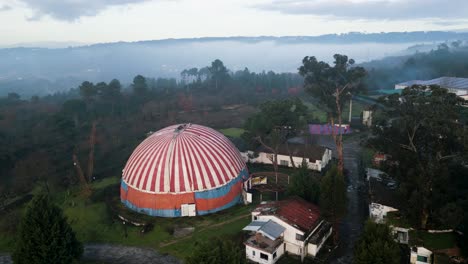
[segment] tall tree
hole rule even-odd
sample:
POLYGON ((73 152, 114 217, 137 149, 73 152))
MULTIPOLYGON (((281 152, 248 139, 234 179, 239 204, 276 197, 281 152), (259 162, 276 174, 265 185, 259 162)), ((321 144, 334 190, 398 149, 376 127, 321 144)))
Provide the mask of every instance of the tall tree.
POLYGON ((338 169, 336 165, 333 165, 327 172, 321 180, 320 187, 320 199, 319 203, 322 211, 325 217, 333 223, 335 231, 335 243, 338 238, 338 225, 341 218, 345 215, 346 211, 347 200, 346 191, 346 184, 344 176, 342 172, 338 169))
POLYGON ((379 124, 379 128, 374 131, 378 137, 375 144, 380 148, 398 159, 399 165, 393 169, 395 175, 399 175, 399 179, 401 183, 400 191, 408 201, 410 217, 419 222, 420 228, 426 228, 427 223, 438 209, 434 206, 444 191, 438 192, 442 186, 447 186, 449 162, 463 154, 463 126, 458 122, 460 105, 462 99, 444 89, 437 86, 428 87, 414 86, 404 90, 400 96, 396 94, 382 98, 382 103, 386 105, 387 120, 382 120, 379 124))
POLYGON ((396 264, 401 263, 400 260, 401 259, 399 246, 393 239, 390 229, 387 225, 375 223, 371 221, 367 221, 364 230, 355 247, 353 263, 356 264, 366 264, 370 263, 377 264, 396 264))
POLYGON ((346 55, 334 54, 335 61, 332 67, 327 62, 319 61, 314 57, 306 57, 302 60, 303 64, 299 69, 299 73, 304 77, 304 86, 307 92, 320 100, 320 102, 325 108, 328 114, 329 123, 333 128, 332 133, 336 146, 338 157, 338 167, 339 171, 343 172, 344 163, 343 162, 343 142, 341 124, 342 126, 342 115, 344 104, 351 99, 352 95, 356 93, 364 88, 362 82, 366 74, 365 68, 353 65, 355 60, 349 59, 346 55), (338 133, 335 133, 335 125, 339 125, 338 133))
POLYGON ((142 76, 142 75, 138 75, 134 77, 132 86, 133 88, 134 93, 138 96, 142 96, 146 94, 148 91, 148 86, 145 77, 142 76))
POLYGON ((92 82, 86 81, 79 86, 80 95, 88 102, 91 101, 93 97, 97 95, 98 91, 96 87, 92 82))
POLYGON ((311 175, 309 169, 307 168, 307 164, 302 164, 297 171, 291 175, 290 183, 288 186, 288 195, 296 195, 300 197, 309 202, 318 203, 319 200, 320 190, 319 182, 311 175))
POLYGON ((12 256, 14 263, 20 264, 25 263, 48 264, 77 263, 83 252, 83 246, 76 238, 75 234, 69 225, 60 208, 52 204, 48 196, 42 195, 38 195, 31 201, 21 222, 19 234, 15 249, 12 256))
POLYGON ((101 90, 101 96, 104 101, 111 106, 111 115, 113 115, 115 111, 115 109, 116 101, 120 98, 121 94, 121 84, 118 79, 113 79, 112 81, 101 90))
POLYGON ((216 60, 212 62, 211 67, 209 67, 209 71, 212 79, 215 85, 215 89, 218 90, 218 87, 222 87, 224 83, 228 78, 229 76, 227 68, 226 68, 221 60, 217 59, 216 60))

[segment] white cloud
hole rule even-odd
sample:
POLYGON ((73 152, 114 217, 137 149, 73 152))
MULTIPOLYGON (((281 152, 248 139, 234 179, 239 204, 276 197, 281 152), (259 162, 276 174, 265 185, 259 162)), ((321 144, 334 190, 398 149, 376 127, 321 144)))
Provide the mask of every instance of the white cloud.
POLYGON ((114 6, 133 4, 149 1, 152 0, 19 0, 25 4, 34 11, 33 16, 28 19, 33 20, 40 20, 45 14, 55 19, 69 21, 74 21, 83 16, 95 16, 102 11, 109 7, 114 6))
POLYGON ((465 18, 468 13, 468 0, 369 0, 365 1, 339 0, 273 0, 267 3, 256 5, 254 7, 263 10, 276 11, 288 14, 294 14, 324 16, 330 16, 348 19, 367 19, 371 20, 396 19, 403 20, 426 19, 436 18, 443 19, 465 18))
POLYGON ((4 5, 0 6, 0 12, 3 11, 8 11, 12 9, 12 7, 8 5, 4 5))

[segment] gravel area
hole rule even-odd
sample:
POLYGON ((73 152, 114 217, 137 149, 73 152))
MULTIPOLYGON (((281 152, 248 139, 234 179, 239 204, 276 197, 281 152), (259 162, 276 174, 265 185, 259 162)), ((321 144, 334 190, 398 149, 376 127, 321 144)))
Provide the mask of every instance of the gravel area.
MULTIPOLYGON (((154 250, 149 248, 132 247, 106 244, 86 244, 84 252, 83 259, 94 261, 101 261, 105 263, 126 264, 179 264, 183 262, 172 256, 161 254, 154 250)), ((0 264, 11 264, 13 263, 9 255, 0 255, 0 264)))

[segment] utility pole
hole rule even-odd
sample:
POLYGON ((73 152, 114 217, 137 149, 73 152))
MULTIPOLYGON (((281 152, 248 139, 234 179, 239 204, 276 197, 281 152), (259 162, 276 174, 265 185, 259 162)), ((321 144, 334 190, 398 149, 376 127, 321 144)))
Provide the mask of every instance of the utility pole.
POLYGON ((349 117, 349 123, 351 126, 352 116, 352 98, 351 96, 350 102, 349 117))

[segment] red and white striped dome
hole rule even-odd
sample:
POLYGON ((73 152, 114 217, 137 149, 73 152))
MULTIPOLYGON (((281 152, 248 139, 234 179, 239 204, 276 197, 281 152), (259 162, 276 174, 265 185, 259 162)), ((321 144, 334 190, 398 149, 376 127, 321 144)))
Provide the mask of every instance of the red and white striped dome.
POLYGON ((245 169, 245 165, 236 147, 222 134, 210 128, 193 124, 183 124, 170 126, 155 132, 141 143, 134 151, 130 157, 123 171, 123 181, 130 186, 141 191, 151 193, 176 193, 195 192, 213 189, 225 185, 238 176, 241 171, 245 169))

